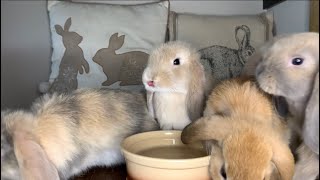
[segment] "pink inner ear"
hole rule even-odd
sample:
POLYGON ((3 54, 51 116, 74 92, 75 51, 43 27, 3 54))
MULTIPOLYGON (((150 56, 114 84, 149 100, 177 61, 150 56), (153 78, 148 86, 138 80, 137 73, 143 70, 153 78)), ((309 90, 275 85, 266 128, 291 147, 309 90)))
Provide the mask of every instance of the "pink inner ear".
POLYGON ((53 164, 51 163, 42 147, 38 144, 28 132, 21 132, 23 131, 17 132, 17 130, 14 134, 14 146, 15 152, 23 179, 28 180, 59 180, 59 176, 57 170, 53 164))

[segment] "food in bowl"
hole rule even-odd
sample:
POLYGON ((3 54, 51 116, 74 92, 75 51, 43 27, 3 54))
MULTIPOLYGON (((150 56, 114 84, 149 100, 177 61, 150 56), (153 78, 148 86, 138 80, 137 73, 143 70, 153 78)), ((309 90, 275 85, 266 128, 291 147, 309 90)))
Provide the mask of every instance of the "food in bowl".
POLYGON ((191 180, 210 180, 208 169, 210 157, 206 152, 201 143, 188 145, 183 144, 180 139, 181 135, 181 131, 152 131, 143 133, 136 134, 129 137, 124 140, 121 145, 121 150, 125 158, 126 162, 128 176, 127 180, 174 180, 178 179, 191 180))

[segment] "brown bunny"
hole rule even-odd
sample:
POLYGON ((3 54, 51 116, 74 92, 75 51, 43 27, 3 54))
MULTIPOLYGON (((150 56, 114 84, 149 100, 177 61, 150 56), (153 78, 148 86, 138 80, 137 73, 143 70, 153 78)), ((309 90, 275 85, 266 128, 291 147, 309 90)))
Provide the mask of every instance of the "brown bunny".
POLYGON ((209 97, 203 117, 195 121, 186 127, 183 131, 181 136, 183 143, 189 143, 200 140, 213 140, 217 141, 213 145, 209 171, 213 179, 222 180, 224 175, 229 180, 271 180, 269 179, 291 180, 294 173, 294 159, 289 147, 289 131, 284 121, 276 113, 272 105, 271 97, 259 89, 256 83, 252 80, 242 77, 223 81, 214 89, 209 97))
POLYGON ((109 40, 109 44, 107 48, 103 48, 97 51, 97 52, 93 58, 93 61, 102 66, 104 72, 107 77, 106 81, 101 84, 105 86, 111 85, 119 80, 121 81, 120 85, 131 85, 142 84, 141 79, 135 77, 141 77, 144 68, 147 62, 149 55, 143 52, 137 51, 133 51, 120 54, 116 54, 116 50, 120 49, 124 43, 125 35, 118 37, 118 33, 114 33, 109 40), (122 66, 128 64, 128 66, 132 66, 133 63, 134 65, 132 69, 131 68, 129 73, 135 73, 135 75, 131 77, 136 79, 131 79, 126 73, 123 78, 120 73, 122 66))
POLYGON ((294 179, 297 180, 309 178, 314 180, 319 172, 319 83, 319 33, 309 32, 297 33, 278 36, 274 40, 267 43, 260 49, 258 54, 248 61, 247 69, 245 69, 247 74, 255 74, 260 87, 266 92, 275 96, 282 96, 287 103, 288 107, 289 118, 288 122, 294 133, 292 139, 292 150, 298 154, 296 170, 294 179), (295 145, 296 139, 302 137, 303 141, 297 151, 295 145), (311 151, 316 154, 310 156, 311 151), (312 156, 314 159, 310 160, 312 156))
POLYGON ((73 90, 77 89, 78 85, 77 77, 78 73, 83 74, 83 67, 86 73, 90 72, 89 71, 89 63, 85 60, 82 49, 79 46, 83 38, 78 33, 69 31, 71 24, 71 17, 65 21, 64 29, 59 25, 55 25, 56 33, 62 36, 63 43, 66 49, 65 51, 59 67, 59 73, 58 75, 50 87, 49 92, 69 92, 73 90))

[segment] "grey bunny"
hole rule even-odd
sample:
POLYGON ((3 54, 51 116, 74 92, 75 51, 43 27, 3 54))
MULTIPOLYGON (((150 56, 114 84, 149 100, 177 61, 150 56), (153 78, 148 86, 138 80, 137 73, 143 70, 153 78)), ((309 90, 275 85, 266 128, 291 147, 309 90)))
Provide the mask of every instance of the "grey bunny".
POLYGON ((243 67, 248 57, 249 57, 256 51, 250 44, 250 31, 249 27, 245 25, 235 27, 235 37, 238 44, 238 49, 234 49, 222 46, 216 45, 199 50, 201 57, 201 63, 205 66, 206 75, 210 77, 206 78, 211 80, 210 86, 214 86, 222 80, 228 79, 240 75, 243 67), (241 31, 243 31, 244 35, 242 35, 241 31))

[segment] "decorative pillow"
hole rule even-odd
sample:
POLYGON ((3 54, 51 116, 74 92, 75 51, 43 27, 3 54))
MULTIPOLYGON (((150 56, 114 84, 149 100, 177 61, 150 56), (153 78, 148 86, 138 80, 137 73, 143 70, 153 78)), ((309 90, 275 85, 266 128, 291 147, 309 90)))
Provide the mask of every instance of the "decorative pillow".
POLYGON ((265 12, 257 15, 231 15, 227 16, 207 15, 181 14, 176 13, 176 19, 175 24, 168 26, 175 29, 175 40, 181 40, 192 44, 196 48, 198 49, 201 55, 201 61, 204 66, 207 73, 207 78, 210 86, 213 86, 222 80, 229 78, 234 77, 239 75, 247 58, 253 54, 256 48, 263 44, 266 41, 273 37, 273 12, 265 12))
POLYGON ((98 88, 102 87, 126 89, 134 89, 138 90, 143 88, 141 77, 151 49, 165 41, 169 9, 168 6, 168 1, 153 3, 134 5, 122 5, 91 3, 78 3, 66 1, 53 1, 49 0, 48 7, 53 51, 52 54, 52 61, 51 72, 49 82, 51 83, 50 92, 67 92, 79 88, 98 88))

